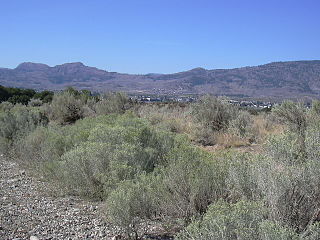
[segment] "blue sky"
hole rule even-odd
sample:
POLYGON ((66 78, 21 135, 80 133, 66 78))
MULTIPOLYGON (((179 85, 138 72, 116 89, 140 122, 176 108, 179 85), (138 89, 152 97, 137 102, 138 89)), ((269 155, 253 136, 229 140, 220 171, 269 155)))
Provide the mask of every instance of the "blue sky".
POLYGON ((28 61, 45 63, 51 66, 68 62, 80 61, 87 65, 111 71, 134 73, 169 73, 182 71, 197 67, 203 67, 208 69, 237 67, 257 65, 275 61, 304 60, 320 59, 320 0, 223 0, 219 1, 211 0, 57 0, 2 0, 0 7, 0 66, 13 68, 22 62, 28 61))

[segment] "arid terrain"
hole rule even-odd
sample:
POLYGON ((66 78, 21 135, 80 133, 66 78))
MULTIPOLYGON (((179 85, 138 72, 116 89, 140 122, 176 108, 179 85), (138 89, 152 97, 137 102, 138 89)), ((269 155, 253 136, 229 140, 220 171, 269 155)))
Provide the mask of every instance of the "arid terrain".
POLYGON ((13 69, 0 68, 0 85, 14 87, 30 88, 40 90, 58 90, 63 89, 67 86, 72 86, 81 89, 87 89, 95 91, 122 91, 137 94, 203 94, 208 93, 216 95, 223 95, 248 98, 248 97, 265 98, 271 97, 278 98, 293 98, 316 97, 320 97, 320 60, 316 61, 304 61, 276 62, 258 66, 237 68, 233 69, 219 69, 209 70, 201 68, 197 68, 187 71, 171 74, 149 74, 141 75, 125 74, 114 72, 110 72, 87 66, 79 62, 75 63, 68 63, 51 67, 45 64, 33 63, 23 63, 13 69))

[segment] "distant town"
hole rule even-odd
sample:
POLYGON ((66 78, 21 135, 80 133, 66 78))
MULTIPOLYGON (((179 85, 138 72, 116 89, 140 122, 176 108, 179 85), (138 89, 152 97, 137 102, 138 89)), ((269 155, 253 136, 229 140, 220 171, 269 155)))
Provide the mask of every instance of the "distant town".
MULTIPOLYGON (((133 101, 137 102, 146 103, 152 103, 161 102, 163 103, 172 102, 189 103, 197 101, 201 96, 199 95, 176 96, 169 96, 163 95, 165 96, 145 95, 131 95, 130 97, 133 101)), ((275 103, 268 101, 267 102, 258 100, 236 100, 228 98, 224 100, 233 105, 241 107, 246 107, 260 109, 271 109, 272 107, 275 103)))

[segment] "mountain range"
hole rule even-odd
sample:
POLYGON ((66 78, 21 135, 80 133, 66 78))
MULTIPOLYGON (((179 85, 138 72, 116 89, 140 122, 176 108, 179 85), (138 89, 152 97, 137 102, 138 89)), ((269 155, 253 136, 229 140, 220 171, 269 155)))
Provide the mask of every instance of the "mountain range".
POLYGON ((262 98, 266 97, 287 98, 320 97, 320 60, 314 60, 310 61, 275 62, 258 66, 229 69, 219 69, 209 70, 201 68, 197 68, 187 71, 170 74, 126 74, 114 72, 110 72, 92 67, 86 66, 80 62, 68 63, 51 67, 44 64, 27 62, 19 65, 15 69, 0 68, 0 85, 11 87, 15 87, 30 88, 40 90, 59 90, 68 86, 72 86, 81 89, 88 89, 94 91, 122 91, 134 94, 203 94, 208 93, 216 95, 221 95, 241 97, 257 97, 262 98))

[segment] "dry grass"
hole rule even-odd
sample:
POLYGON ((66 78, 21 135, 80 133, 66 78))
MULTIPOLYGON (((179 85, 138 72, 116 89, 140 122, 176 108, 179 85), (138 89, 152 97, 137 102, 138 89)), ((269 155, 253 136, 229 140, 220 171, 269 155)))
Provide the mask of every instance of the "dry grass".
POLYGON ((170 104, 165 105, 151 104, 147 104, 145 105, 141 105, 136 111, 137 115, 142 118, 148 119, 151 123, 151 124, 161 128, 164 128, 172 132, 188 134, 186 135, 192 136, 195 128, 194 122, 192 121, 192 117, 190 113, 190 106, 183 106, 175 105, 171 106, 170 104))
POLYGON ((262 146, 270 135, 278 135, 284 132, 285 126, 276 121, 271 114, 267 114, 263 113, 258 115, 251 115, 253 122, 246 137, 241 137, 229 131, 211 132, 204 128, 200 124, 195 122, 192 116, 190 106, 188 105, 183 106, 166 104, 168 105, 146 104, 139 107, 136 111, 137 115, 150 121, 154 126, 166 129, 172 132, 187 134, 191 140, 196 144, 200 146, 207 151, 213 152, 232 148, 241 152, 261 152, 262 146), (207 138, 213 143, 206 146, 199 141, 203 138, 207 138))
POLYGON ((225 133, 223 132, 221 133, 217 133, 216 136, 216 144, 222 146, 224 147, 222 148, 236 148, 250 145, 249 139, 247 138, 242 138, 233 134, 229 133, 225 133))
POLYGON ((253 119, 254 120, 252 128, 253 134, 254 137, 256 142, 260 144, 265 142, 266 139, 271 135, 278 135, 284 132, 284 131, 286 127, 282 124, 273 119, 271 115, 263 114, 259 114, 261 115, 254 116, 253 119))

